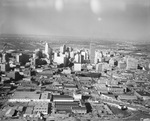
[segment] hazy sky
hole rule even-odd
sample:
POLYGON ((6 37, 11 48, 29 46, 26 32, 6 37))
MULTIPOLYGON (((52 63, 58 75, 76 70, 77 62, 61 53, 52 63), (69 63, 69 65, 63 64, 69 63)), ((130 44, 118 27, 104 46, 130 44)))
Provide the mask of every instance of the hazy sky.
POLYGON ((122 40, 136 40, 141 41, 146 40, 150 40, 150 0, 0 0, 0 33, 9 34, 25 34, 42 35, 75 36, 93 37, 108 38, 114 38, 122 40))

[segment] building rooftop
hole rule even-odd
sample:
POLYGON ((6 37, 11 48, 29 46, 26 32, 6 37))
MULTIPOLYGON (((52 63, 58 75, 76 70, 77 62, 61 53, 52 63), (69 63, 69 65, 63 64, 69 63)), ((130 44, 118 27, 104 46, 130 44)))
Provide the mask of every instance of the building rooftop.
POLYGON ((13 94, 15 95, 11 98, 14 99, 39 99, 40 95, 41 94, 36 94, 36 92, 32 92, 22 91, 17 91, 13 94))
POLYGON ((66 105, 75 104, 79 104, 79 102, 77 101, 73 101, 75 102, 55 102, 55 104, 59 104, 64 105, 62 104, 66 105))
POLYGON ((72 110, 86 110, 86 107, 72 107, 72 110))
POLYGON ((59 100, 60 101, 66 101, 64 100, 68 101, 66 100, 71 101, 72 100, 73 102, 73 97, 68 95, 53 95, 53 101, 59 100))
POLYGON ((53 98, 72 98, 72 96, 66 95, 53 95, 53 98))
POLYGON ((32 114, 33 108, 34 107, 27 107, 25 113, 26 114, 32 114))
POLYGON ((149 93, 145 91, 135 91, 142 96, 150 96, 150 93, 149 93))

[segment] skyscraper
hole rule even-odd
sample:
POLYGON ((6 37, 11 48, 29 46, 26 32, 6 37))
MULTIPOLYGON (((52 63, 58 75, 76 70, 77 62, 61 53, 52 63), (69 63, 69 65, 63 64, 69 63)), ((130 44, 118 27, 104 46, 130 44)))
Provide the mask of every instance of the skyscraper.
POLYGON ((94 43, 90 43, 90 63, 93 64, 94 64, 95 54, 95 50, 96 44, 94 43))
POLYGON ((45 54, 49 54, 49 46, 47 42, 45 45, 45 54))
POLYGON ((2 56, 2 63, 5 63, 9 61, 9 58, 7 53, 3 53, 2 56))
POLYGON ((45 46, 45 53, 48 59, 52 60, 52 47, 51 49, 48 43, 46 43, 45 46))
POLYGON ((60 47, 60 53, 64 54, 66 51, 66 45, 64 45, 60 47))

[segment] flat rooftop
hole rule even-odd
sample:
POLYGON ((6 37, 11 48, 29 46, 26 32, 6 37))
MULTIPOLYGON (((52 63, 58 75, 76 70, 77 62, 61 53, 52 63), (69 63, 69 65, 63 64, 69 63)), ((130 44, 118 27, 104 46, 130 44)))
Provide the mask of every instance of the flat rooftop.
POLYGON ((13 94, 15 95, 11 98, 14 99, 39 99, 40 95, 41 94, 36 94, 36 92, 20 91, 17 91, 13 94))
POLYGON ((138 91, 136 92, 142 96, 150 96, 150 93, 149 93, 145 91, 138 91))

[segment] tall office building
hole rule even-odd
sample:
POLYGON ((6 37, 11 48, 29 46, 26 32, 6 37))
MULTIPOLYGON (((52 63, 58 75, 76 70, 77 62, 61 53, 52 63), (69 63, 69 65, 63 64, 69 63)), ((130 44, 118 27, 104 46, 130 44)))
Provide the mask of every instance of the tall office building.
POLYGON ((4 63, 0 64, 0 71, 4 72, 9 71, 10 71, 10 67, 8 63, 4 63))
POLYGON ((29 56, 26 54, 20 53, 16 55, 16 62, 17 62, 24 65, 28 62, 29 62, 29 56))
POLYGON ((45 54, 48 54, 49 52, 49 46, 47 42, 45 45, 45 54))
POLYGON ((81 56, 82 55, 84 60, 82 61, 84 62, 88 60, 88 52, 84 50, 84 51, 81 52, 81 56))
POLYGON ((5 63, 9 61, 9 57, 7 53, 3 53, 2 56, 2 63, 5 63))
POLYGON ((36 58, 42 58, 43 56, 43 54, 41 49, 36 49, 34 54, 33 57, 34 58, 38 57, 36 58))
POLYGON ((64 54, 66 51, 66 45, 64 45, 60 47, 60 53, 64 54))
POLYGON ((74 58, 75 55, 73 51, 71 51, 70 54, 70 58, 74 58))
POLYGON ((52 60, 52 49, 47 42, 45 45, 45 53, 48 59, 52 60))
POLYGON ((90 43, 90 63, 93 64, 94 64, 95 56, 95 50, 96 44, 94 43, 90 43))
POLYGON ((83 63, 84 61, 84 56, 79 53, 78 52, 75 56, 75 59, 74 59, 76 63, 83 63))

